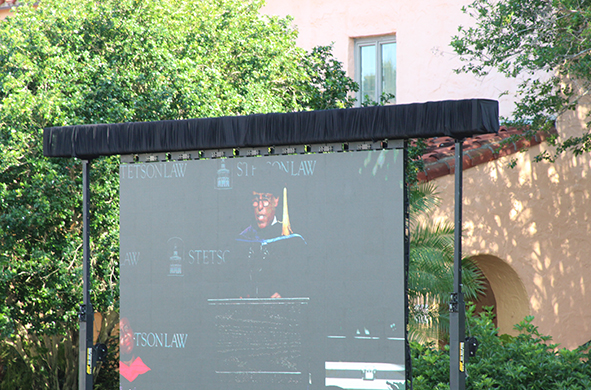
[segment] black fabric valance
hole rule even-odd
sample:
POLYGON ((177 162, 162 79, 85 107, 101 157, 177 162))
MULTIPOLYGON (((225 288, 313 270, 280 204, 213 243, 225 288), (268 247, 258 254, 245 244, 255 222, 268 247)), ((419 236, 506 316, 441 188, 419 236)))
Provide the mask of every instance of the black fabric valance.
POLYGON ((198 119, 87 125, 44 128, 44 155, 48 157, 69 157, 90 158, 109 155, 166 152, 197 150, 343 142, 370 141, 448 136, 458 138, 497 132, 499 127, 497 101, 485 99, 471 99, 465 100, 432 102, 318 111, 268 114, 198 119))

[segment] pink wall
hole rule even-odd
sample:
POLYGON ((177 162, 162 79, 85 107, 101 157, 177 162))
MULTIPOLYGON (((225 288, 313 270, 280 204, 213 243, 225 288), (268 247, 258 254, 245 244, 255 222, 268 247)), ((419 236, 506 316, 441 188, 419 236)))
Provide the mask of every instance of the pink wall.
MULTIPOLYGON (((515 83, 502 77, 488 77, 482 80, 469 75, 458 75, 453 72, 461 63, 449 45, 451 38, 457 31, 458 25, 470 23, 470 18, 463 14, 460 8, 469 2, 462 0, 416 1, 394 0, 268 0, 262 12, 272 15, 292 15, 300 35, 298 41, 299 46, 309 49, 317 45, 328 45, 334 42, 334 55, 346 65, 349 76, 354 76, 353 40, 357 37, 395 33, 397 37, 397 103, 407 103, 450 99, 483 98, 499 99, 500 92, 513 88, 515 83)), ((512 100, 506 96, 500 99, 501 115, 508 116, 512 108, 512 100)))
POLYGON ((7 17, 10 13, 10 8, 6 7, 0 7, 0 20, 2 20, 7 17))

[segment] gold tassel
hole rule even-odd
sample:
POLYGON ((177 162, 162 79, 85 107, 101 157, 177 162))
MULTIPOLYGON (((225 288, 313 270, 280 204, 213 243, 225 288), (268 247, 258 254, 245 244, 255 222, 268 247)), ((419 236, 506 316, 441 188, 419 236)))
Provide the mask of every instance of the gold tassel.
POLYGON ((290 225, 288 209, 287 196, 287 188, 284 188, 283 193, 283 208, 282 235, 285 236, 289 235, 293 233, 290 225))

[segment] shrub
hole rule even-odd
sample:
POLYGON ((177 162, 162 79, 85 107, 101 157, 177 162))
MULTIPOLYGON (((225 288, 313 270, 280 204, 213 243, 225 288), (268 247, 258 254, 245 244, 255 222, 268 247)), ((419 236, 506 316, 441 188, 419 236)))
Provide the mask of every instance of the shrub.
MULTIPOLYGON (((480 345, 476 356, 470 359, 467 365, 466 389, 538 390, 557 389, 582 390, 591 388, 591 368, 589 347, 588 343, 574 350, 558 349, 558 344, 551 344, 551 337, 540 334, 537 327, 532 324, 533 316, 529 316, 514 327, 520 332, 518 336, 498 335, 498 330, 492 322, 492 313, 490 308, 475 316, 473 305, 467 309, 467 333, 479 340, 480 345)), ((414 390, 449 389, 449 350, 447 346, 440 351, 431 344, 421 345, 417 343, 411 343, 414 382, 414 390)))

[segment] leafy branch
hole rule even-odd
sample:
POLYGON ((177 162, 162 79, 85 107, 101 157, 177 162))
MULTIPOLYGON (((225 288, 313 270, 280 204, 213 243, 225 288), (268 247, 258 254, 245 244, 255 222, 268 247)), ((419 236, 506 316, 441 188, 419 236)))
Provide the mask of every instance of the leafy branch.
MULTIPOLYGON (((516 93, 518 100, 511 120, 507 120, 507 124, 519 126, 529 125, 534 131, 551 132, 557 118, 569 110, 574 110, 591 89, 591 2, 574 0, 476 0, 462 9, 477 21, 474 27, 459 27, 457 35, 452 38, 451 46, 465 64, 455 71, 469 73, 484 77, 494 70, 510 78, 520 80, 516 93)), ((554 160, 558 155, 568 152, 579 154, 591 151, 590 135, 588 128, 581 135, 554 141, 555 152, 538 156, 537 160, 554 160)))

